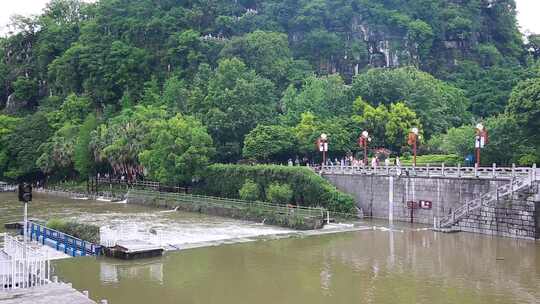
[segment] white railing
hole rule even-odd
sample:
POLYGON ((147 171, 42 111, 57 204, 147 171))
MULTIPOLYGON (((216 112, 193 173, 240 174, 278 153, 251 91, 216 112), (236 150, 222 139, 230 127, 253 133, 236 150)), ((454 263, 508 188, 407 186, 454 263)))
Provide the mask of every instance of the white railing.
POLYGON ((100 227, 100 240, 99 245, 106 247, 115 247, 118 243, 123 242, 142 241, 147 242, 159 247, 163 246, 163 244, 161 232, 155 231, 151 234, 142 234, 138 231, 139 227, 135 224, 130 224, 126 225, 121 225, 115 228, 105 227, 100 227))
POLYGON ((0 291, 18 288, 27 288, 45 285, 50 282, 50 264, 49 260, 34 249, 20 242, 13 237, 6 234, 1 234, 0 236, 3 240, 3 247, 0 253, 0 291))
POLYGON ((375 167, 367 166, 325 166, 314 168, 318 173, 325 174, 354 175, 381 175, 427 177, 464 178, 502 179, 510 179, 527 177, 534 174, 538 171, 535 164, 531 167, 517 167, 514 165, 511 167, 497 167, 495 164, 491 167, 462 167, 458 165, 457 167, 448 167, 443 164, 439 166, 379 166, 375 167))
POLYGON ((539 177, 536 172, 532 172, 528 176, 514 179, 510 182, 497 188, 493 191, 482 194, 480 197, 467 202, 444 217, 434 223, 440 228, 449 228, 467 216, 472 212, 483 207, 488 207, 496 204, 499 200, 514 194, 519 191, 531 186, 533 182, 537 181, 539 177))
POLYGON ((0 182, 0 192, 13 192, 17 190, 17 186, 15 185, 8 184, 6 183, 0 182))

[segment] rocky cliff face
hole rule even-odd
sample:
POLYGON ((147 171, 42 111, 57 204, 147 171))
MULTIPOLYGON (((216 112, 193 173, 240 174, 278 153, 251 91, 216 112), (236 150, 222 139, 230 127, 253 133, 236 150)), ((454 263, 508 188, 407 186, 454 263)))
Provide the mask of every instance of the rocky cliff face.
POLYGON ((4 112, 8 114, 14 114, 18 112, 21 109, 28 105, 28 102, 26 101, 17 100, 14 93, 13 93, 9 95, 5 104, 4 112))

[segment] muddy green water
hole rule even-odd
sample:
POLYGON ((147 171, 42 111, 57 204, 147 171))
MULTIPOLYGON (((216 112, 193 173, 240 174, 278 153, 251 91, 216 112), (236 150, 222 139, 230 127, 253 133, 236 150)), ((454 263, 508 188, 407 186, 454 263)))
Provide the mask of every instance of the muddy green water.
MULTIPOLYGON (((162 258, 126 262, 112 259, 90 257, 54 261, 54 271, 63 280, 70 282, 79 290, 89 290, 93 300, 106 299, 113 304, 152 303, 212 303, 227 304, 250 303, 429 303, 540 303, 540 242, 517 240, 464 233, 444 234, 418 230, 406 225, 398 225, 391 231, 371 230, 350 233, 261 241, 169 252, 162 258)), ((66 200, 56 203, 49 197, 46 211, 34 211, 44 218, 49 214, 83 214, 108 212, 109 205, 92 202, 83 203, 66 200)), ((0 221, 18 217, 8 213, 0 195, 0 221)), ((193 218, 192 226, 200 219, 204 224, 199 232, 203 238, 208 226, 208 218, 193 218)), ((114 206, 116 212, 132 213, 131 206, 114 206)), ((137 210, 144 213, 150 210, 137 210)))

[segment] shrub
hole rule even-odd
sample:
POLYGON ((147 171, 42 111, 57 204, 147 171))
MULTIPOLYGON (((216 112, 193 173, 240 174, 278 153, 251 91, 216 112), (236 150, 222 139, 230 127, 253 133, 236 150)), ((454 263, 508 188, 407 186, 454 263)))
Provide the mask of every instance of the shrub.
POLYGON ((293 192, 289 184, 271 183, 266 192, 266 196, 268 201, 272 203, 279 204, 286 204, 290 202, 292 198, 293 194, 293 192))
MULTIPOLYGON (((427 164, 431 165, 436 166, 443 164, 443 163, 448 166, 454 166, 458 164, 463 164, 463 158, 455 154, 450 154, 446 155, 440 154, 433 154, 429 155, 421 155, 417 156, 417 166, 423 165, 427 165, 427 164)), ((413 161, 413 156, 403 157, 400 160, 402 165, 412 165, 413 161)), ((393 164, 393 159, 392 162, 393 164)))
POLYGON ((48 228, 56 230, 86 241, 94 243, 99 243, 99 238, 100 228, 95 225, 79 223, 70 221, 66 221, 59 219, 51 219, 45 224, 48 228))
POLYGON ((249 179, 247 179, 244 183, 242 187, 239 191, 239 196, 242 200, 251 201, 255 201, 259 199, 260 193, 259 186, 253 180, 249 179))
POLYGON ((270 184, 275 182, 288 184, 292 190, 292 199, 290 201, 302 206, 324 207, 332 211, 345 212, 354 212, 355 206, 354 199, 350 195, 340 192, 329 182, 306 167, 292 166, 294 167, 271 165, 237 165, 216 164, 209 166, 206 174, 200 184, 197 185, 194 191, 201 194, 231 198, 239 198, 239 191, 242 187, 247 179, 250 179, 259 185, 260 194, 260 198, 266 197, 266 192, 270 184))

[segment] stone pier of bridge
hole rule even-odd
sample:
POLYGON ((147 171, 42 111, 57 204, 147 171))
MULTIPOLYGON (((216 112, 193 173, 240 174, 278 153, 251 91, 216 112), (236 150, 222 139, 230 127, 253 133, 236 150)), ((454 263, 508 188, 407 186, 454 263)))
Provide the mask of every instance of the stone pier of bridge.
POLYGON ((327 166, 318 172, 342 191, 350 194, 354 197, 360 213, 365 217, 369 217, 434 225, 442 218, 447 217, 468 202, 481 198, 488 193, 497 193, 498 189, 513 181, 524 179, 532 181, 529 186, 501 199, 471 212, 451 225, 457 230, 512 237, 532 239, 540 239, 540 197, 538 190, 540 174, 535 166, 530 168, 521 168, 517 167, 503 168, 491 167, 487 168, 455 167, 381 167, 376 169, 355 167, 327 166))

